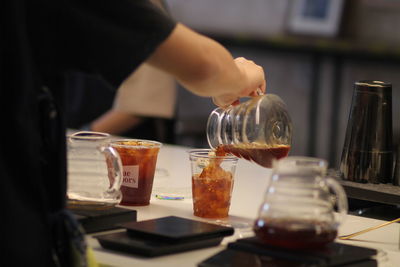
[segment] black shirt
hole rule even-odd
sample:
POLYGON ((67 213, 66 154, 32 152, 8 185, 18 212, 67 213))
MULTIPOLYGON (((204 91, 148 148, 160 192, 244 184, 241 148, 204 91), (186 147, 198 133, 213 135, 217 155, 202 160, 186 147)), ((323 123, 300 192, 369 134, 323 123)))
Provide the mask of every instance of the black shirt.
POLYGON ((64 93, 59 85, 64 72, 70 70, 78 70, 99 75, 117 87, 138 65, 142 63, 171 32, 175 25, 173 21, 147 1, 143 0, 34 0, 2 0, 0 6, 0 99, 2 109, 0 115, 2 127, 0 145, 0 203, 3 208, 0 233, 1 253, 16 266, 43 266, 52 265, 51 250, 56 241, 63 246, 64 236, 55 236, 54 225, 54 215, 65 207, 66 183, 65 132, 62 111, 64 93))

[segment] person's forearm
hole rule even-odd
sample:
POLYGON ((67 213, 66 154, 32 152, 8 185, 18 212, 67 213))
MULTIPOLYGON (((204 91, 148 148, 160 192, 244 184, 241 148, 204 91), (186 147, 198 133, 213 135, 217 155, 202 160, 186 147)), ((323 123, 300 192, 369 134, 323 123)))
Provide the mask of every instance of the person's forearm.
POLYGON ((110 110, 95 120, 91 124, 91 130, 93 131, 104 132, 116 135, 123 134, 127 131, 131 129, 135 126, 139 124, 142 120, 141 118, 131 114, 114 110, 110 110))
POLYGON ((197 33, 180 24, 179 23, 167 40, 163 42, 147 62, 172 74, 181 84, 194 93, 203 96, 219 97, 223 96, 236 98, 239 95, 243 96, 248 95, 258 87, 265 87, 264 76, 258 78, 260 84, 254 84, 255 80, 249 73, 247 66, 242 68, 234 60, 228 50, 213 40, 197 33))
POLYGON ((160 45, 156 51, 150 58, 148 62, 169 72, 176 77, 178 81, 184 85, 190 90, 197 94, 205 96, 213 96, 231 90, 226 88, 231 88, 227 81, 231 82, 235 84, 244 82, 239 79, 240 75, 239 70, 234 64, 233 59, 229 52, 218 43, 208 38, 194 32, 182 25, 178 24, 167 40, 160 45))

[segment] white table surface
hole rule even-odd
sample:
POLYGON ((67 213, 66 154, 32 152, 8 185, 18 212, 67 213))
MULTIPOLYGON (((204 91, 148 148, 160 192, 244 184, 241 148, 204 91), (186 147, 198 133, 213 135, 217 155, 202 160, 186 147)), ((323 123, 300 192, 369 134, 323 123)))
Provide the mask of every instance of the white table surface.
MULTIPOLYGON (((163 145, 159 154, 153 194, 150 205, 142 207, 129 207, 136 210, 138 221, 173 215, 198 220, 203 220, 192 215, 192 198, 181 200, 161 200, 154 197, 154 193, 183 193, 191 195, 191 171, 187 152, 188 148, 168 145, 163 145)), ((257 216, 269 178, 270 170, 241 159, 238 163, 230 210, 229 222, 235 225, 241 225, 246 222, 252 224, 257 216)), ((224 249, 227 243, 239 237, 239 233, 247 237, 251 232, 242 231, 231 237, 226 237, 220 246, 152 258, 145 258, 137 256, 103 249, 94 237, 88 235, 88 241, 92 248, 99 263, 115 266, 158 266, 162 267, 191 266, 197 266, 198 263, 224 249)), ((380 267, 385 266, 400 267, 400 251, 399 247, 400 231, 400 225, 396 223, 356 237, 352 240, 336 240, 343 243, 374 248, 379 250, 378 262, 380 267)), ((351 233, 380 224, 384 221, 348 215, 344 223, 339 229, 339 235, 351 233)))

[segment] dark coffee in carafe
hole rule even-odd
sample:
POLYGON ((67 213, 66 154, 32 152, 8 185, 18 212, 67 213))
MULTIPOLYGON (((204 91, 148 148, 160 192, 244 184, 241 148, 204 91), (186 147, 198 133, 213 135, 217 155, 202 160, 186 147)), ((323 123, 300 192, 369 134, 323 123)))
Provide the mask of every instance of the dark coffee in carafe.
POLYGON ((341 159, 340 170, 343 178, 346 180, 365 183, 387 183, 392 182, 393 170, 392 125, 392 84, 379 81, 360 81, 355 83, 351 107, 341 159))

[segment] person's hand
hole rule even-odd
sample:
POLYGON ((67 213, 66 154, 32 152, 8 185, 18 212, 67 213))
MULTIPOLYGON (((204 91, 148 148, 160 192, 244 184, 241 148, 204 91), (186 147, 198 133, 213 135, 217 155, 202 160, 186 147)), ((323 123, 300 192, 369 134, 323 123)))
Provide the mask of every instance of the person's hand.
POLYGON ((241 73, 244 81, 244 88, 240 88, 240 91, 236 92, 230 92, 213 98, 213 102, 217 105, 221 107, 226 107, 230 105, 234 105, 239 103, 239 98, 249 96, 256 96, 265 93, 266 87, 266 82, 263 68, 252 61, 241 57, 234 59, 234 61, 241 73))

